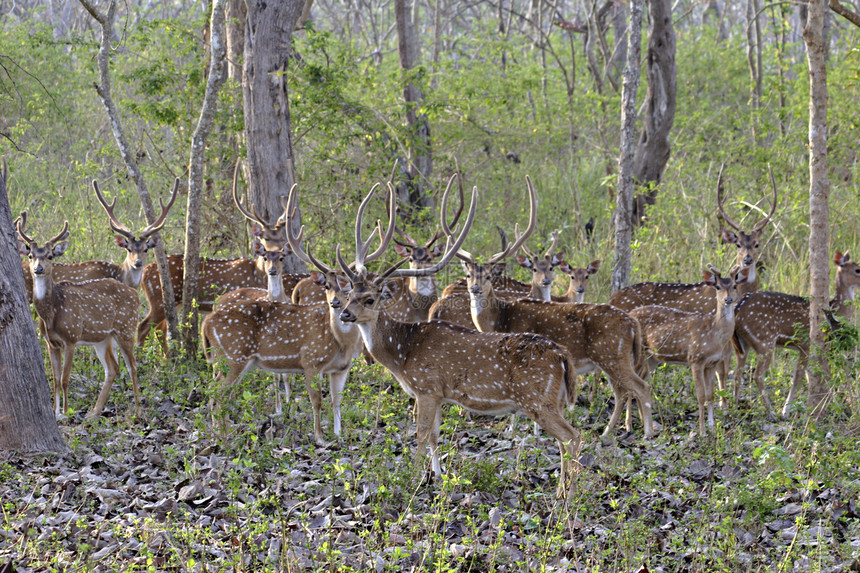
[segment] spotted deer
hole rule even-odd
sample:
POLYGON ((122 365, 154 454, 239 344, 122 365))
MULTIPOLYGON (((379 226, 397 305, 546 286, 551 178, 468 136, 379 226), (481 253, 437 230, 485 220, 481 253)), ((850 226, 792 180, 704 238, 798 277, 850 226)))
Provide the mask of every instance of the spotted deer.
MULTIPOLYGON (((216 378, 229 394, 246 372, 255 367, 268 372, 293 374, 303 373, 314 416, 314 439, 319 444, 325 444, 321 424, 321 394, 315 383, 318 375, 329 374, 334 420, 333 428, 336 436, 341 434, 340 402, 352 360, 360 354, 363 346, 358 330, 352 325, 342 323, 338 316, 347 282, 301 247, 302 228, 297 235, 288 227, 286 236, 289 246, 298 257, 323 271, 313 273, 314 279, 324 285, 328 303, 305 305, 263 300, 239 300, 220 306, 201 323, 204 348, 211 347, 205 356, 210 363, 221 361, 227 363, 227 375, 222 379, 218 373, 216 378)), ((369 240, 361 245, 362 256, 373 261, 384 253, 384 245, 371 254, 369 240)), ((287 213, 297 204, 296 186, 292 188, 287 206, 287 213)), ((393 219, 383 240, 390 241, 393 231, 393 219)), ((367 200, 359 206, 359 213, 363 213, 368 204, 367 200)), ((213 403, 213 414, 218 407, 213 403)))
POLYGON ((698 427, 701 434, 706 433, 705 412, 707 408, 707 427, 713 428, 714 379, 717 367, 730 351, 729 345, 735 326, 735 308, 741 287, 748 279, 750 269, 736 266, 731 270, 728 277, 723 277, 715 267, 708 265, 708 270, 703 273, 703 282, 714 288, 716 308, 711 314, 684 311, 662 306, 641 306, 629 312, 630 316, 639 322, 644 333, 644 339, 648 358, 647 362, 649 369, 659 363, 688 364, 692 370, 695 392, 698 404, 698 427))
MULTIPOLYGON (((793 375, 792 384, 781 412, 783 417, 788 417, 790 405, 796 395, 802 378, 806 373, 809 357, 809 301, 803 297, 771 291, 759 291, 743 297, 736 308, 736 323, 732 341, 738 360, 737 374, 735 378, 734 393, 738 397, 741 380, 750 352, 754 351, 758 357, 753 377, 766 408, 768 419, 775 421, 776 417, 766 391, 764 379, 772 361, 775 348, 780 347, 798 351, 799 355, 793 375)), ((849 252, 836 251, 833 258, 837 268, 835 280, 835 295, 828 305, 831 313, 849 321, 853 313, 852 303, 855 298, 855 289, 860 288, 860 265, 850 260, 849 252)))
MULTIPOLYGON (((198 307, 201 312, 210 312, 216 298, 232 290, 245 287, 266 288, 269 280, 262 257, 248 258, 218 259, 200 257, 198 307)), ((166 331, 165 312, 161 287, 161 280, 157 266, 153 263, 144 268, 141 283, 150 309, 138 326, 138 344, 143 344, 153 327, 162 333, 162 341, 166 343, 166 331)), ((253 222, 252 231, 265 250, 281 251, 285 249, 286 237, 284 230, 287 223, 286 213, 272 225, 267 224, 257 213, 253 204, 249 210, 244 208, 238 196, 238 162, 232 184, 232 195, 237 209, 248 219, 253 222)), ((183 255, 168 255, 168 268, 175 295, 175 305, 181 304, 184 279, 184 264, 183 255)), ((282 273, 283 289, 289 293, 304 276, 282 273)))
MULTIPOLYGON (((618 422, 628 397, 635 397, 640 407, 645 435, 649 438, 654 436, 651 410, 653 402, 649 385, 636 374, 636 366, 641 360, 641 337, 638 324, 623 312, 606 304, 556 303, 527 299, 509 301, 498 298, 487 276, 490 265, 515 252, 510 250, 494 254, 485 265, 479 264, 473 255, 461 249, 457 253, 466 271, 470 297, 472 319, 479 332, 530 332, 544 336, 566 348, 572 357, 574 370, 578 375, 599 369, 607 374, 616 397, 613 413, 603 435, 609 438, 618 422)), ((514 247, 518 248, 535 226, 537 203, 534 190, 529 183, 530 214, 528 227, 522 235, 517 231, 514 247)))
MULTIPOLYGON (((689 312, 714 313, 716 306, 714 288, 706 282, 689 284, 677 283, 658 283, 648 282, 633 285, 613 293, 608 300, 609 304, 628 312, 641 306, 652 305, 659 305, 689 312)), ((755 223, 750 233, 744 232, 741 226, 728 216, 724 210, 723 163, 720 168, 717 186, 717 197, 718 211, 722 220, 735 230, 722 229, 721 237, 724 242, 736 245, 738 250, 735 263, 748 271, 748 279, 740 288, 739 296, 758 290, 757 264, 759 253, 761 234, 770 221, 778 202, 777 191, 772 171, 768 166, 773 195, 769 213, 762 219, 755 223)), ((717 371, 721 391, 725 391, 730 358, 730 352, 717 371)))
MULTIPOLYGON (((442 403, 455 403, 473 412, 496 415, 522 410, 558 441, 561 453, 561 476, 558 492, 563 495, 571 470, 569 458, 576 459, 581 442, 579 432, 563 418, 562 408, 568 396, 574 393, 569 355, 563 348, 547 339, 533 334, 486 334, 460 328, 444 322, 404 323, 393 319, 381 309, 390 295, 389 278, 431 275, 441 269, 453 258, 465 239, 475 217, 477 191, 474 187, 466 220, 456 239, 446 219, 447 194, 442 198, 440 219, 446 235, 444 254, 432 267, 417 269, 401 269, 402 261, 373 278, 369 278, 362 253, 360 233, 356 233, 356 255, 354 269, 348 266, 337 247, 338 262, 353 286, 340 320, 357 325, 366 346, 373 358, 389 370, 406 393, 417 401, 417 451, 420 456, 429 447, 433 474, 438 477, 443 473, 437 452, 442 403)), ((390 213, 395 213, 394 196, 389 194, 390 213)), ((357 216, 356 229, 360 229, 362 219, 357 216)))
POLYGON ((569 276, 569 285, 567 290, 563 295, 557 296, 553 296, 552 300, 556 302, 572 302, 583 303, 587 290, 589 277, 597 273, 601 262, 600 260, 594 260, 585 267, 571 267, 566 261, 561 263, 557 269, 569 276))
MULTIPOLYGON (((53 268, 54 282, 70 281, 77 282, 102 278, 113 278, 135 289, 139 287, 143 269, 146 264, 148 251, 156 246, 160 239, 156 233, 164 226, 168 212, 177 198, 179 189, 179 180, 177 179, 167 206, 161 201, 161 213, 156 220, 145 228, 137 235, 119 221, 114 212, 116 197, 109 205, 100 191, 97 181, 93 179, 92 184, 97 198, 108 216, 111 229, 116 233, 115 240, 117 245, 127 251, 125 260, 119 265, 107 261, 93 260, 68 264, 56 263, 53 268)), ((24 274, 28 298, 32 292, 32 279, 28 261, 21 261, 24 274)), ((21 228, 26 228, 27 221, 23 220, 21 228)))
MULTIPOLYGON (((504 261, 500 261, 491 267, 491 278, 494 288, 499 292, 510 293, 511 298, 521 298, 527 296, 531 289, 531 285, 517 280, 504 274, 508 264, 504 261)), ((468 291, 465 276, 455 282, 449 285, 443 290, 440 298, 444 299, 456 294, 461 293, 468 296, 468 291)), ((501 239, 501 251, 507 250, 509 243, 506 233, 500 226, 496 226, 501 239)), ((468 318, 466 322, 471 327, 471 322, 468 318)))
MULTIPOLYGON (((289 251, 279 250, 266 250, 258 238, 253 241, 254 254, 262 260, 264 271, 268 279, 268 286, 266 290, 256 287, 246 287, 235 289, 223 295, 217 299, 214 309, 235 301, 250 300, 263 300, 281 302, 290 302, 289 297, 283 287, 284 261, 289 251)), ((283 411, 281 396, 279 388, 283 386, 285 393, 285 400, 290 401, 290 382, 285 375, 276 372, 274 388, 276 414, 281 415, 283 411)))
POLYGON ((140 403, 137 372, 134 356, 134 330, 139 302, 136 290, 112 278, 93 279, 80 282, 56 282, 54 274, 54 259, 62 255, 68 247, 68 221, 59 233, 40 246, 25 232, 26 213, 22 213, 16 227, 19 238, 19 253, 29 258, 29 271, 32 276, 32 299, 49 352, 54 382, 54 404, 57 417, 68 411, 68 389, 75 348, 82 344, 94 347, 105 372, 105 378, 95 405, 87 417, 100 416, 106 402, 113 382, 119 370, 112 346, 115 340, 126 363, 132 381, 136 411, 140 412, 140 403))
POLYGON ((534 299, 546 301, 551 301, 551 288, 554 278, 556 268, 564 263, 564 249, 553 253, 557 247, 560 230, 555 230, 552 234, 552 243, 541 257, 528 250, 525 244, 520 245, 526 255, 520 254, 516 255, 515 259, 519 265, 532 273, 531 287, 528 297, 534 299))

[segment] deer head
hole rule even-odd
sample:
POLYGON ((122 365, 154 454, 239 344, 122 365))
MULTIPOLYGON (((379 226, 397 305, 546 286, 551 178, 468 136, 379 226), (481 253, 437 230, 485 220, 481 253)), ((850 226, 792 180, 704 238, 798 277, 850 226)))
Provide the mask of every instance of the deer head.
POLYGON ((568 289, 568 293, 573 296, 576 302, 582 303, 587 289, 589 277, 597 273, 601 262, 600 260, 594 260, 586 267, 571 267, 567 262, 563 262, 558 266, 559 270, 570 277, 570 284, 568 289))
POLYGON ((177 198, 180 184, 179 178, 177 178, 170 198, 166 206, 160 198, 161 213, 154 222, 141 231, 137 236, 126 226, 119 221, 114 212, 116 197, 109 205, 100 191, 97 181, 93 179, 92 183, 97 199, 104 209, 108 216, 111 229, 116 233, 115 239, 118 246, 126 249, 127 253, 126 259, 123 265, 130 270, 140 271, 145 267, 147 258, 147 251, 156 247, 160 239, 155 234, 162 229, 166 221, 166 216, 177 198))
POLYGON ((532 297, 538 297, 545 301, 550 301, 550 288, 553 282, 556 268, 564 262, 564 249, 553 254, 558 242, 559 229, 552 232, 552 243, 543 255, 539 256, 529 251, 525 244, 521 245, 525 255, 517 255, 516 260, 518 264, 532 272, 532 297))
POLYGON ((29 260, 30 271, 34 278, 51 278, 53 267, 53 259, 64 254, 68 247, 68 243, 65 239, 69 236, 68 221, 65 221, 62 230, 52 238, 48 240, 40 247, 34 239, 26 234, 25 230, 27 218, 27 212, 22 212, 16 222, 16 228, 19 238, 18 244, 20 256, 28 256, 29 260))
POLYGON ((735 230, 734 232, 728 229, 722 229, 721 236, 723 241, 737 246, 738 252, 736 263, 750 269, 749 281, 755 281, 755 265, 758 258, 761 234, 763 229, 769 222, 775 210, 777 203, 777 191, 772 171, 769 164, 768 168, 773 192, 770 213, 754 225, 750 233, 744 232, 742 228, 724 212, 723 174, 724 164, 722 164, 719 172, 717 190, 717 195, 719 215, 724 222, 735 230))

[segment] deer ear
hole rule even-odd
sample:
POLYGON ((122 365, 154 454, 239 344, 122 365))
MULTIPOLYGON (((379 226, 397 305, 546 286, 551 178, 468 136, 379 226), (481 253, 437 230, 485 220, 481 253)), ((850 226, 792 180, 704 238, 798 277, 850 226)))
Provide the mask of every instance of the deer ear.
POLYGON ((53 246, 52 252, 53 256, 58 257, 62 255, 67 249, 69 244, 68 241, 63 241, 53 246))
POLYGON ((751 271, 751 267, 745 267, 737 273, 735 280, 736 284, 740 284, 747 283, 749 279, 749 275, 751 271))
POLYGON ((348 291, 352 289, 352 285, 347 277, 340 275, 336 275, 336 280, 339 288, 343 291, 348 291))
POLYGON ((313 270, 309 272, 309 276, 314 284, 316 284, 319 286, 325 286, 326 282, 326 278, 324 274, 318 271, 313 270))
POLYGON ((159 243, 160 241, 160 237, 158 236, 154 236, 152 237, 151 237, 147 240, 146 245, 147 249, 152 249, 156 247, 159 243))
POLYGON ((383 302, 391 300, 397 293, 399 287, 397 281, 393 280, 388 280, 383 286, 380 292, 381 300, 383 302))
POLYGON ((431 254, 434 258, 436 257, 440 257, 444 252, 444 245, 442 245, 436 244, 438 245, 434 245, 433 250, 432 248, 431 254))
POLYGON ((255 256, 261 256, 265 255, 266 250, 260 240, 255 238, 252 248, 255 256))
POLYGON ((562 261, 558 267, 560 271, 566 274, 570 274, 572 272, 572 268, 567 261, 562 261))
POLYGON ((589 265, 586 270, 589 275, 597 273, 599 269, 601 262, 600 260, 593 260, 589 265))
POLYGON ((394 244, 394 249, 397 254, 403 258, 407 258, 411 256, 411 250, 408 248, 398 244, 394 244))
POLYGON ((507 263, 503 262, 502 263, 498 263, 494 265, 491 272, 493 277, 500 277, 504 275, 506 269, 507 263))
POLYGON ((711 286, 717 286, 716 283, 716 279, 714 274, 706 270, 707 271, 703 271, 703 282, 711 286))
POLYGON ((565 251, 561 250, 552 257, 551 264, 554 267, 558 266, 565 262, 564 259, 565 255, 565 251))
POLYGON ((724 243, 737 244, 738 239, 735 233, 727 229, 723 229, 721 232, 721 238, 724 243))
POLYGON ((19 240, 18 243, 19 256, 28 256, 30 253, 30 249, 28 245, 23 241, 19 240))
POLYGON ((516 259, 517 263, 524 268, 531 270, 535 269, 534 268, 533 264, 530 258, 521 254, 517 254, 516 259))
POLYGON ((848 251, 844 254, 837 250, 834 256, 834 263, 838 266, 842 266, 849 261, 849 256, 848 251))
POLYGON ((264 234, 264 230, 259 224, 255 223, 251 225, 251 227, 253 235, 258 238, 263 238, 264 234))
POLYGON ((118 246, 127 250, 128 250, 129 246, 129 242, 127 238, 125 236, 119 235, 115 235, 115 241, 118 246))

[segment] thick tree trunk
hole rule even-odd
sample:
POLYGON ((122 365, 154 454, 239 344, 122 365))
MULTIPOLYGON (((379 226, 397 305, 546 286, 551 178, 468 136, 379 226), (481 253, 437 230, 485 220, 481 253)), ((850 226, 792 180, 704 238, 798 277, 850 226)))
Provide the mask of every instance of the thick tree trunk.
POLYGON ((622 92, 621 136, 618 181, 618 192, 616 197, 615 226, 615 254, 611 282, 611 291, 615 292, 627 286, 631 265, 632 216, 634 183, 633 178, 633 161, 636 144, 635 124, 636 116, 636 99, 639 83, 639 64, 641 40, 641 23, 643 7, 643 0, 630 0, 630 21, 628 32, 627 60, 623 76, 622 92))
POLYGON ((67 449, 60 434, 53 411, 43 364, 42 353, 25 293, 25 287, 6 187, 7 172, 5 162, 0 167, 0 451, 8 452, 14 450, 21 452, 50 451, 62 452, 67 449))
POLYGON ((200 245, 199 241, 203 191, 204 186, 203 179, 206 139, 211 131, 217 106, 217 95, 226 78, 224 67, 226 48, 224 36, 225 0, 213 0, 209 35, 210 43, 210 59, 207 85, 197 127, 192 137, 189 167, 189 190, 187 203, 185 237, 182 317, 185 328, 183 332, 183 346, 189 356, 194 355, 198 331, 198 313, 193 303, 198 291, 200 245))
POLYGON ((412 0, 395 0, 394 5, 397 33, 399 61, 404 84, 403 95, 405 102, 405 115, 408 133, 407 144, 407 166, 404 175, 406 180, 397 186, 398 195, 404 204, 422 207, 433 207, 433 199, 426 194, 427 183, 432 173, 432 154, 429 119, 418 111, 423 102, 423 94, 420 86, 412 75, 419 61, 418 37, 415 31, 414 20, 414 5, 412 0))
MULTIPOLYGON (((111 0, 105 13, 100 12, 90 0, 80 0, 81 4, 101 26, 102 35, 100 47, 97 59, 100 77, 100 83, 94 86, 106 110, 117 145, 132 179, 135 183, 147 222, 152 224, 157 218, 145 181, 137 163, 136 154, 126 139, 119 111, 112 99, 109 67, 112 44, 111 40, 117 5, 115 0, 111 0)), ((162 285, 163 302, 169 331, 169 339, 178 340, 177 320, 174 293, 170 278, 163 241, 159 241, 155 248, 155 257, 162 285)))
POLYGON ((669 135, 674 122, 676 102, 676 78, 677 72, 675 60, 676 48, 675 34, 672 22, 671 0, 649 0, 649 38, 646 65, 648 86, 646 96, 646 105, 643 128, 634 157, 634 177, 638 185, 650 187, 646 195, 639 197, 634 202, 633 222, 638 225, 644 215, 644 204, 653 202, 657 193, 653 186, 658 185, 670 155, 669 135))
MULTIPOLYGON (((286 197, 295 181, 294 158, 292 143, 286 71, 292 50, 291 42, 292 32, 306 4, 305 0, 287 0, 279 2, 248 2, 245 34, 243 80, 244 112, 249 198, 260 217, 272 225, 283 213, 282 197, 286 197)), ((298 273, 306 271, 304 263, 294 255, 285 260, 285 272, 298 273)), ((299 225, 298 214, 290 224, 299 225)))
POLYGON ((809 375, 809 409, 813 416, 818 417, 822 415, 829 394, 827 361, 824 349, 824 337, 821 329, 822 311, 827 305, 829 282, 829 189, 827 150, 827 115, 828 93, 826 69, 826 47, 824 39, 824 21, 827 8, 827 0, 810 0, 808 4, 808 15, 803 30, 803 36, 806 47, 810 84, 809 122, 810 222, 809 247, 810 273, 810 341, 811 353, 809 375))

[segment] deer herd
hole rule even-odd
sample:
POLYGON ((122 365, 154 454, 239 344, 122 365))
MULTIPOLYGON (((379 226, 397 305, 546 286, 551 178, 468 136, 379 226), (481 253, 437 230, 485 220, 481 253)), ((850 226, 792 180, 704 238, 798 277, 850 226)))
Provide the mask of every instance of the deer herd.
MULTIPOLYGON (((478 193, 473 187, 464 222, 459 221, 466 203, 460 177, 452 176, 440 200, 439 231, 423 243, 398 229, 394 188, 374 186, 361 203, 356 213, 354 259, 350 263, 338 244, 334 261, 321 261, 289 222, 299 203, 297 188, 290 190, 283 215, 272 225, 239 201, 235 175, 232 194, 237 208, 252 224, 254 258, 200 259, 199 309, 208 313, 201 325, 202 352, 214 368, 217 391, 210 407, 224 425, 232 390, 243 375, 255 368, 278 375, 302 373, 313 410, 313 440, 324 444, 318 376, 329 375, 334 435, 342 433, 341 398, 353 360, 363 353, 386 368, 415 403, 418 453, 429 449, 433 474, 442 474, 437 448, 443 403, 453 403, 478 414, 524 413, 559 442, 562 475, 566 480, 573 471, 581 444, 580 432, 565 418, 565 408, 576 399, 576 376, 597 370, 605 374, 614 396, 614 406, 603 435, 611 439, 626 407, 625 428, 632 431, 632 403, 636 402, 646 438, 656 435, 649 370, 660 363, 689 365, 698 407, 698 431, 703 434, 714 426, 715 381, 719 382, 724 407, 732 354, 737 356, 732 395, 737 399, 751 350, 758 356, 753 377, 770 419, 775 418, 764 380, 776 346, 799 352, 792 385, 781 414, 787 416, 808 362, 809 302, 799 296, 759 290, 757 266, 762 233, 778 205, 775 182, 769 213, 747 233, 724 212, 723 168, 716 184, 718 213, 728 227, 721 232, 722 241, 738 246, 737 262, 726 274, 709 264, 700 283, 640 283, 614 293, 605 304, 583 302, 590 276, 599 271, 599 259, 582 268, 571 267, 558 247, 559 231, 553 232, 549 248, 540 256, 525 245, 536 228, 538 201, 530 178, 525 177, 530 219, 522 233, 517 225, 510 243, 502 229, 502 250, 482 260, 463 248, 476 216, 478 193), (440 291, 435 275, 456 257, 460 259, 466 277, 440 291), (365 239, 364 214, 378 196, 384 200, 388 223, 377 222, 365 239), (533 276, 529 284, 505 276, 505 261, 512 257, 533 276), (285 273, 283 261, 291 252, 313 269, 308 276, 285 273), (373 273, 366 265, 383 258, 392 242, 399 261, 373 273), (561 296, 550 294, 557 270, 570 277, 569 289, 561 296), (449 221, 447 204, 456 180, 459 188, 459 208, 449 221)), ((58 234, 40 244, 28 234, 26 211, 15 222, 28 292, 38 317, 38 328, 47 345, 53 374, 56 415, 67 412, 69 379, 76 345, 93 345, 106 377, 89 417, 101 414, 118 371, 117 349, 125 362, 133 385, 136 411, 141 408, 133 344, 142 344, 153 328, 165 332, 164 311, 158 267, 145 263, 179 191, 178 179, 157 220, 136 235, 119 221, 94 180, 93 189, 127 258, 120 266, 99 260, 65 265, 54 261, 68 249, 68 222, 58 234), (138 325, 140 287, 150 308, 138 325)), ((836 292, 827 318, 851 319, 854 290, 860 285, 860 268, 846 253, 835 252, 836 292)), ((183 258, 170 254, 167 261, 178 304, 182 292, 183 258)), ((276 412, 281 413, 280 392, 275 385, 276 412)))

